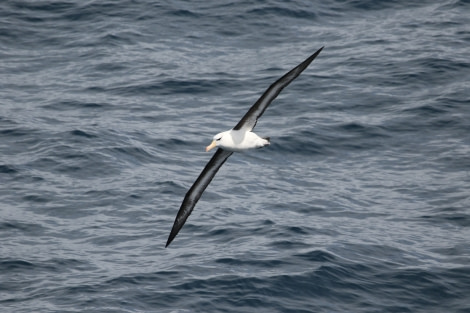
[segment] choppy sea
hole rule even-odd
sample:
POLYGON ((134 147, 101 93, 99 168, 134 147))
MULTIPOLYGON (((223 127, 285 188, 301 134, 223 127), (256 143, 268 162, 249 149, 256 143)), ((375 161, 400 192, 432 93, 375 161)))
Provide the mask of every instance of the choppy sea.
POLYGON ((420 1, 337 0, 315 1, 167 1, 130 0, 98 1, 9 0, 0 2, 0 312, 312 312, 470 312, 470 0, 420 1), (182 198, 212 155, 203 151, 215 133, 232 128, 262 93, 275 80, 324 45, 322 53, 270 106, 254 129, 260 136, 271 136, 271 147, 233 155, 218 173, 172 245, 164 247, 182 198))

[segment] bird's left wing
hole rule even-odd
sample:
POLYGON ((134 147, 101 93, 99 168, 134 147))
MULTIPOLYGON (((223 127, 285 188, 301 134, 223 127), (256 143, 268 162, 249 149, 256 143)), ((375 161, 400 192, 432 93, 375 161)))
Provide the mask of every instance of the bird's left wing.
POLYGON ((165 247, 167 247, 173 240, 183 226, 198 201, 206 188, 209 184, 219 169, 233 152, 227 151, 219 148, 214 154, 210 161, 207 164, 195 182, 186 194, 176 217, 170 234, 165 247))

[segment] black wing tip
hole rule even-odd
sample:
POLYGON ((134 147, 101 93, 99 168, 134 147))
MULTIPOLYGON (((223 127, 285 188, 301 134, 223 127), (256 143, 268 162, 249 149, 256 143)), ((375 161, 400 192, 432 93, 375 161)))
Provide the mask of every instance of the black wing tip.
POLYGON ((186 220, 185 218, 182 224, 178 222, 178 216, 180 215, 177 215, 177 217, 172 228, 166 244, 165 247, 166 248, 170 245, 177 235, 181 229, 184 224, 186 220))
POLYGON ((306 60, 309 65, 317 56, 318 56, 325 46, 323 46, 319 49, 308 58, 306 59, 308 60, 306 60))
POLYGON ((178 232, 174 232, 174 230, 173 228, 170 234, 166 243, 165 248, 167 248, 172 242, 176 236, 178 232))

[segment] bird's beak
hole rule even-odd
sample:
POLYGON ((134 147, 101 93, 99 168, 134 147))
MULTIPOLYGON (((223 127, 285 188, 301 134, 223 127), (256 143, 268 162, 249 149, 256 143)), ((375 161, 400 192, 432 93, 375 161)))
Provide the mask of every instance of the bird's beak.
POLYGON ((214 139, 211 144, 205 148, 206 152, 210 151, 212 149, 217 146, 216 142, 214 139))

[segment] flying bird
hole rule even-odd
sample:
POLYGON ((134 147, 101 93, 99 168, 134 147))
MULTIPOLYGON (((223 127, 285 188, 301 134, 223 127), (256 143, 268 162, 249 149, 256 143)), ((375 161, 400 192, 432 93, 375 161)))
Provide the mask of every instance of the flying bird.
POLYGON ((257 135, 252 131, 256 124, 258 119, 264 112, 269 105, 278 95, 281 91, 303 72, 318 55, 322 51, 322 47, 304 61, 283 76, 271 85, 248 111, 238 123, 235 127, 230 130, 219 133, 214 136, 210 145, 206 147, 206 152, 218 147, 218 148, 197 179, 186 194, 176 217, 171 231, 165 247, 167 247, 174 239, 185 223, 202 194, 220 168, 232 153, 246 150, 254 148, 260 148, 270 144, 269 136, 264 138, 257 135))

